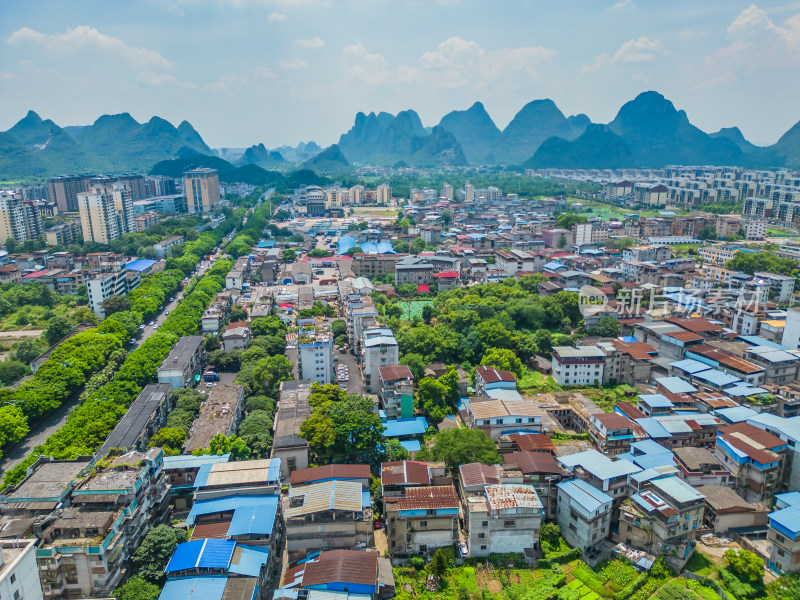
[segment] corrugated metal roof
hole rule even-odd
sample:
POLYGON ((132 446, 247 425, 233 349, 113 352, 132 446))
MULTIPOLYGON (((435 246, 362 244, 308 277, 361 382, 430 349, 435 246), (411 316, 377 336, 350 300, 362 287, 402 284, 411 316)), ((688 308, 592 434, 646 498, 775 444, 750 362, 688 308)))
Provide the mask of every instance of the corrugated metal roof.
MULTIPOLYGON (((280 459, 260 459, 262 460, 241 461, 221 463, 217 463, 210 466, 206 480, 203 484, 195 483, 195 487, 224 486, 231 486, 252 483, 278 483, 280 479, 280 459)), ((205 469, 201 469, 197 476, 199 481, 201 473, 205 474, 205 469)))
POLYGON ((614 461, 596 450, 592 449, 570 455, 559 457, 557 460, 566 467, 571 469, 579 466, 601 480, 607 480, 637 472, 641 469, 627 461, 614 461))
POLYGON ((237 544, 234 550, 228 570, 231 573, 253 577, 258 577, 264 564, 268 563, 269 555, 269 549, 260 547, 237 544))
POLYGON ((232 540, 204 539, 184 543, 177 546, 165 570, 168 573, 196 568, 214 568, 227 569, 236 544, 232 540))
POLYGON ((335 464, 308 468, 304 469, 299 469, 292 471, 290 481, 291 485, 299 485, 327 479, 369 479, 370 475, 370 469, 369 465, 357 465, 335 464))
POLYGON ((316 561, 306 563, 303 578, 303 587, 324 585, 334 583, 344 583, 357 584, 377 587, 378 569, 378 556, 376 552, 349 550, 329 550, 321 553, 316 561))
POLYGON ((400 510, 430 509, 449 508, 458 508, 460 504, 457 493, 454 486, 436 486, 414 487, 406 489, 406 496, 398 499, 398 506, 400 510))
POLYGON ((305 485, 299 488, 291 488, 289 492, 290 506, 286 511, 287 518, 330 510, 361 512, 362 508, 361 496, 362 486, 358 481, 328 481, 305 485), (303 502, 298 506, 291 506, 292 500, 296 498, 295 502, 303 502))
POLYGON ((669 377, 659 378, 655 380, 657 384, 661 385, 663 387, 670 393, 692 393, 697 391, 697 388, 688 382, 679 377, 673 376, 669 377))
POLYGON ((420 435, 424 434, 428 427, 427 420, 423 416, 410 418, 387 420, 382 423, 385 428, 383 435, 387 438, 391 438, 409 435, 420 435))
POLYGON ((705 497, 693 487, 678 477, 674 476, 653 480, 652 485, 660 490, 660 491, 674 499, 675 501, 683 503, 697 500, 701 500, 705 497))
POLYGON ((192 525, 198 517, 202 515, 229 512, 251 507, 264 507, 268 510, 271 505, 276 505, 278 500, 277 495, 231 495, 212 499, 195 501, 186 520, 187 525, 192 525))
POLYGON ((270 501, 251 506, 238 508, 235 511, 228 530, 228 536, 249 535, 271 535, 275 522, 278 508, 279 496, 268 496, 263 498, 270 501))
POLYGON ((564 493, 579 504, 589 512, 593 512, 599 509, 606 504, 610 504, 613 502, 613 498, 602 491, 579 479, 559 482, 557 485, 564 493))
POLYGON ((488 485, 484 488, 488 504, 491 510, 499 510, 511 508, 527 508, 542 509, 543 506, 533 485, 521 484, 501 484, 497 485, 488 485))
POLYGON ((382 485, 428 485, 431 480, 427 462, 413 461, 396 461, 392 462, 382 463, 381 468, 381 477, 382 485))
POLYGON ((159 600, 222 600, 223 594, 228 580, 228 576, 206 576, 202 577, 195 577, 173 578, 167 580, 159 596, 159 600))

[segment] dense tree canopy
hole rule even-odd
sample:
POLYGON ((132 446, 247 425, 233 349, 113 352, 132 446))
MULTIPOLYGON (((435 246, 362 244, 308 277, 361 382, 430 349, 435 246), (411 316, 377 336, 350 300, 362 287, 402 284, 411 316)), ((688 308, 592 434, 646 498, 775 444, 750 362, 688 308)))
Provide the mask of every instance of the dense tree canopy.
POLYGON ((435 435, 433 443, 430 447, 424 445, 416 456, 416 460, 432 460, 445 462, 448 469, 455 473, 460 465, 475 462, 482 462, 488 464, 498 464, 502 461, 496 450, 495 443, 480 429, 461 428, 446 429, 435 435))
POLYGON ((761 271, 790 276, 796 276, 798 267, 796 260, 789 258, 781 257, 771 252, 760 252, 754 253, 736 252, 733 258, 725 263, 725 268, 746 273, 750 275, 761 271))

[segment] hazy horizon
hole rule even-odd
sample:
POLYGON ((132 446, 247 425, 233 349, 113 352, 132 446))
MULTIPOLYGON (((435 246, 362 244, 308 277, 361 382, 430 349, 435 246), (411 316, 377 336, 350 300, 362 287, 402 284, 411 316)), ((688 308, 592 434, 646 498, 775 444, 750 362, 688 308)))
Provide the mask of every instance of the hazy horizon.
POLYGON ((269 148, 311 140, 327 147, 352 126, 356 112, 416 110, 426 126, 433 126, 450 110, 464 110, 479 100, 501 130, 525 103, 550 97, 566 115, 584 113, 600 124, 612 120, 620 106, 645 90, 657 90, 686 112, 693 124, 708 132, 737 125, 752 143, 769 146, 798 121, 796 72, 800 64, 800 3, 751 2, 676 2, 652 4, 641 1, 511 2, 491 3, 468 0, 417 1, 237 0, 148 0, 122 5, 83 0, 72 2, 10 0, 0 4, 0 87, 4 107, 0 129, 8 129, 31 109, 62 126, 89 125, 100 115, 127 112, 142 123, 157 115, 175 124, 188 119, 211 147, 245 147, 263 142, 269 148))

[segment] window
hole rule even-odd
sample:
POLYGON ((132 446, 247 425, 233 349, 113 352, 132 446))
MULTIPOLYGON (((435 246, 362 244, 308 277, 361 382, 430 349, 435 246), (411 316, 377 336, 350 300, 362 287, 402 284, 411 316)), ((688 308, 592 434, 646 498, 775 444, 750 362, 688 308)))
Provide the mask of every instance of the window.
POLYGON ((420 521, 419 524, 420 527, 427 527, 427 521, 420 521))
POLYGON ((488 527, 489 523, 488 521, 482 521, 482 527, 488 527))
POLYGON ((515 522, 514 520, 505 520, 504 523, 504 528, 514 528, 516 523, 515 522))
POLYGON ((14 583, 16 580, 16 575, 13 573, 12 572, 9 579, 10 583, 14 583))
POLYGON ((19 600, 20 596, 20 594, 18 590, 16 591, 15 591, 13 596, 14 600, 19 600))
POLYGON ((486 535, 486 534, 482 532, 478 534, 478 538, 481 539, 485 539, 486 535))
POLYGON ((481 550, 486 550, 487 548, 487 546, 485 545, 481 545, 481 550))

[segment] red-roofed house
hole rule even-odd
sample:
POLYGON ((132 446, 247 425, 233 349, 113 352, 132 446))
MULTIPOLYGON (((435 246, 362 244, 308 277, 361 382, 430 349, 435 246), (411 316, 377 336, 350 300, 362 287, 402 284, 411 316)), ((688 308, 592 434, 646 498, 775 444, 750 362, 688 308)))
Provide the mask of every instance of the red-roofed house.
POLYGON ((248 321, 231 322, 222 335, 222 340, 224 351, 229 352, 235 348, 246 349, 249 345, 251 334, 248 321))
POLYGON ((451 546, 458 541, 460 504, 456 488, 452 485, 407 488, 404 498, 384 498, 387 528, 387 539, 389 553, 394 556, 405 556, 418 553, 430 555, 438 548, 451 546))
POLYGON ((772 434, 747 423, 738 424, 720 428, 717 433, 715 455, 720 461, 735 477, 734 490, 748 502, 763 502, 768 505, 771 498, 779 488, 782 481, 788 453, 788 444, 772 434))
POLYGON ((635 441, 633 432, 634 422, 624 415, 617 413, 600 413, 591 415, 589 433, 603 454, 616 455, 630 451, 630 444, 635 441))
POLYGON ((453 289, 459 285, 460 274, 454 271, 435 273, 434 276, 438 282, 438 291, 447 291, 453 289))
POLYGON ((476 395, 485 397, 487 390, 500 389, 516 389, 517 380, 511 371, 503 371, 491 366, 478 366, 475 371, 476 391, 476 395))

